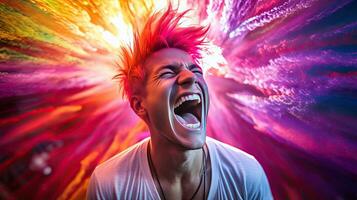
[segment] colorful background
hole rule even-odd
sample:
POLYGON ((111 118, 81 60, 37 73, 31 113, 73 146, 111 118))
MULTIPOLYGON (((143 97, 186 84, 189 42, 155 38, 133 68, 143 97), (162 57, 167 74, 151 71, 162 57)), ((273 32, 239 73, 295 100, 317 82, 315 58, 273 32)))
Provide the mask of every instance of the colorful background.
MULTIPOLYGON (((208 40, 207 57, 203 60, 206 79, 210 88, 211 103, 208 125, 208 135, 242 149, 254 155, 265 168, 275 199, 357 199, 357 2, 349 0, 266 0, 239 0, 231 1, 201 0, 180 1, 179 10, 192 9, 186 23, 211 24, 208 40)), ((78 1, 60 0, 0 0, 0 199, 80 199, 84 197, 90 174, 96 165, 149 135, 147 130, 131 110, 126 100, 121 98, 120 85, 112 79, 116 72, 119 45, 130 42, 132 26, 141 26, 151 11, 166 7, 167 1, 89 0, 78 1)))

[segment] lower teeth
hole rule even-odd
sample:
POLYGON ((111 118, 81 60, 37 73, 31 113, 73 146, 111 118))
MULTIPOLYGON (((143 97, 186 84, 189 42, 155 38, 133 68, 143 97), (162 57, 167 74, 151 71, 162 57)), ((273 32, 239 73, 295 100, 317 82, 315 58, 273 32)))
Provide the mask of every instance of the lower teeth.
POLYGON ((187 126, 189 128, 198 128, 200 125, 199 121, 198 123, 192 124, 185 124, 185 126, 187 126))

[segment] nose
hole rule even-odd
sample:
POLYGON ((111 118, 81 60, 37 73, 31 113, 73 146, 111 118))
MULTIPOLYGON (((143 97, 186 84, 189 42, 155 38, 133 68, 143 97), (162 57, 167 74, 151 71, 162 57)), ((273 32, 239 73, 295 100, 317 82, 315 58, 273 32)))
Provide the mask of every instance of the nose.
POLYGON ((181 70, 178 80, 178 84, 181 85, 185 86, 189 86, 193 85, 196 81, 196 77, 194 73, 187 69, 186 69, 182 71, 181 70))

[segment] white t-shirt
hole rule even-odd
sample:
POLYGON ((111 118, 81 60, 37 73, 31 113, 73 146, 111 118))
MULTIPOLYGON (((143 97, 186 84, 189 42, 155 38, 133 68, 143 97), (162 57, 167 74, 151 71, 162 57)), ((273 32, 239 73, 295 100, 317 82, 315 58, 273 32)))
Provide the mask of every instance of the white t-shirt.
MULTIPOLYGON (((147 158, 147 148, 149 137, 115 156, 97 167, 94 171, 91 177, 87 193, 87 199, 123 199, 158 200, 160 197, 151 174, 147 158)), ((206 142, 210 157, 212 174, 210 187, 208 195, 208 199, 212 200, 241 199, 272 199, 272 196, 267 178, 261 166, 254 157, 236 148, 208 137, 206 142)))

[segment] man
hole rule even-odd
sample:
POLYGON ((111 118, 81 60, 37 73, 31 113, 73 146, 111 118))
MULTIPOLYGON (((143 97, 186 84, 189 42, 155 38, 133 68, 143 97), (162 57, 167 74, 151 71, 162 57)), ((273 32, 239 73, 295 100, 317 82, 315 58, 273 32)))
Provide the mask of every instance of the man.
POLYGON ((122 64, 121 72, 118 76, 121 80, 132 109, 148 126, 151 137, 129 148, 97 167, 92 175, 87 194, 87 199, 272 199, 268 181, 260 164, 251 156, 231 146, 224 144, 206 136, 206 125, 209 103, 208 89, 204 79, 202 70, 198 63, 200 49, 204 43, 204 38, 208 29, 204 27, 180 27, 180 22, 185 13, 179 13, 170 6, 165 12, 152 15, 141 32, 134 35, 134 46, 122 49, 122 64))

